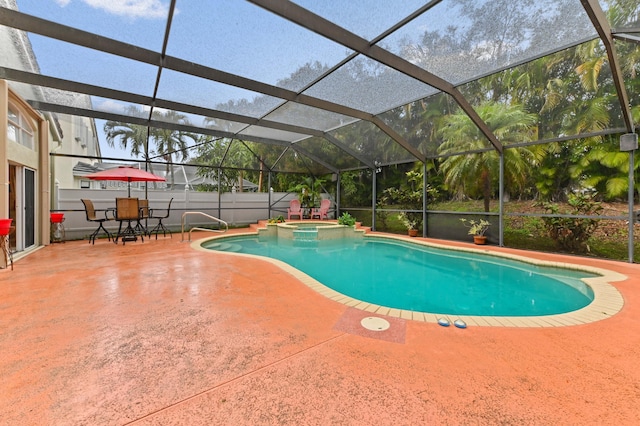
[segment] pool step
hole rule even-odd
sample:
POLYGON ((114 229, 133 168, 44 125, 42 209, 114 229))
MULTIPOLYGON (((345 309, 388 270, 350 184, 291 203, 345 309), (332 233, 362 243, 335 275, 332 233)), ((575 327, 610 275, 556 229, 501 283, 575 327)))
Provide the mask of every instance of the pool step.
POLYGON ((238 252, 242 249, 241 245, 233 243, 228 243, 222 242, 224 243, 215 243, 208 245, 207 244, 207 248, 219 251, 234 252, 238 252))
POLYGON ((296 241, 316 241, 317 239, 318 233, 317 229, 298 229, 293 231, 293 239, 296 241))
POLYGON ((319 241, 314 239, 303 240, 297 239, 295 239, 291 242, 293 243, 293 247, 302 248, 310 248, 314 249, 318 247, 318 245, 319 241))

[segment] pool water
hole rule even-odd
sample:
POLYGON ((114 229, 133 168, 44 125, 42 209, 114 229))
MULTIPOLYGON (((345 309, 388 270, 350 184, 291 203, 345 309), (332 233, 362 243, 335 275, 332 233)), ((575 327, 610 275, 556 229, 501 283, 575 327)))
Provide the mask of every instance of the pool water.
POLYGON ((580 279, 596 275, 585 272, 539 266, 499 257, 430 247, 381 238, 343 239, 324 241, 297 241, 268 236, 239 236, 213 240, 203 243, 204 248, 232 251, 269 257, 284 261, 338 292, 358 300, 393 308, 441 314, 497 316, 534 316, 564 313, 582 308, 593 300, 593 291, 580 279))

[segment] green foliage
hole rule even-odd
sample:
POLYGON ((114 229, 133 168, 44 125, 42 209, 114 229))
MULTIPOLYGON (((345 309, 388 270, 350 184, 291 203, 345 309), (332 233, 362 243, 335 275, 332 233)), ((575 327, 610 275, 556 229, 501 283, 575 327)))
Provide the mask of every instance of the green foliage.
POLYGON ((311 177, 305 177, 303 181, 288 189, 288 191, 298 193, 298 198, 304 208, 318 207, 321 199, 321 191, 325 183, 324 179, 311 177))
MULTIPOLYGON (((422 222, 423 195, 422 191, 423 185, 423 172, 412 170, 405 173, 407 179, 398 187, 391 187, 384 190, 379 200, 378 205, 384 204, 387 205, 394 205, 404 210, 409 210, 397 216, 407 229, 420 229, 422 222)), ((438 192, 434 189, 428 188, 427 192, 438 192)))
MULTIPOLYGON (((123 122, 109 120, 105 123, 103 129, 106 135, 107 145, 114 147, 117 141, 122 149, 129 149, 133 157, 142 156, 144 160, 149 160, 153 157, 161 157, 166 163, 165 170, 168 177, 168 184, 172 189, 175 181, 174 168, 169 165, 175 160, 184 161, 189 158, 189 148, 190 141, 194 143, 199 141, 197 134, 182 130, 163 128, 150 127, 123 122)), ((162 122, 169 122, 187 126, 191 124, 187 116, 175 111, 162 111, 158 110, 153 112, 153 119, 162 122)), ((134 116, 141 116, 146 115, 135 106, 127 107, 127 113, 134 116)), ((148 162, 149 170, 153 173, 153 162, 148 162)))
MULTIPOLYGON (((600 220, 589 218, 555 217, 543 217, 544 226, 548 234, 557 244, 560 249, 576 253, 585 253, 589 251, 588 240, 598 226, 600 220)), ((572 211, 562 214, 581 215, 597 215, 602 211, 602 207, 600 203, 595 201, 592 195, 577 193, 579 194, 570 194, 567 201, 572 211)), ((545 210, 547 214, 561 214, 557 204, 548 202, 541 202, 536 204, 542 206, 545 210)))
POLYGON ((417 221, 409 218, 407 213, 403 212, 402 212, 397 215, 398 219, 403 225, 407 230, 411 230, 416 229, 417 223, 417 221))
MULTIPOLYGON (((440 170, 444 173, 446 186, 460 197, 483 198, 486 212, 490 210, 490 200, 498 184, 500 157, 496 149, 485 152, 448 156, 441 164, 440 170)), ((526 112, 522 105, 516 104, 511 105, 490 101, 477 106, 478 113, 503 145, 531 140, 537 138, 537 115, 526 112)), ((438 132, 444 141, 439 148, 439 153, 444 155, 470 151, 482 151, 488 148, 488 142, 476 124, 464 112, 460 111, 456 114, 452 114, 444 118, 445 125, 438 132)), ((539 161, 536 150, 523 148, 504 150, 505 174, 505 190, 515 193, 522 193, 532 169, 539 161)))
POLYGON ((459 219, 463 224, 465 226, 469 228, 468 235, 484 236, 486 232, 489 228, 491 224, 487 221, 483 219, 477 220, 471 219, 471 220, 464 218, 459 219))
POLYGON ((353 207, 367 206, 371 205, 371 175, 370 171, 364 170, 358 170, 354 171, 349 171, 341 173, 341 192, 342 204, 353 207))
POLYGON ((354 226, 356 223, 356 219, 347 212, 344 212, 338 219, 338 224, 348 226, 354 226))
POLYGON ((283 215, 278 215, 280 216, 273 217, 269 219, 268 218, 268 223, 272 224, 277 223, 284 223, 285 221, 285 219, 283 215))

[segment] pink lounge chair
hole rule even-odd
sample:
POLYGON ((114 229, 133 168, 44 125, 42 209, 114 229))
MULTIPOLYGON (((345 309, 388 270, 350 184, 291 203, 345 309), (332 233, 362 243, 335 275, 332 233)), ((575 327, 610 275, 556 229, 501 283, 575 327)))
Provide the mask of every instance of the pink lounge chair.
POLYGON ((323 199, 321 202, 320 208, 318 209, 314 208, 311 214, 311 220, 315 217, 317 217, 321 220, 329 218, 328 217, 328 212, 330 208, 332 202, 328 199, 323 199))
POLYGON ((302 215, 303 214, 300 201, 296 199, 294 199, 290 201, 290 205, 288 209, 288 220, 291 220, 292 215, 293 216, 298 216, 300 220, 301 219, 303 218, 302 215))

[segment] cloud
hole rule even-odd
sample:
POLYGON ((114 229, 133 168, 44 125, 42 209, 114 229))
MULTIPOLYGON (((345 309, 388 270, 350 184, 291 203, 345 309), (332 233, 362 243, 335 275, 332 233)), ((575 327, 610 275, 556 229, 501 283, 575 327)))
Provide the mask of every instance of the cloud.
MULTIPOLYGON (((168 3, 161 0, 111 0, 107 1, 103 0, 82 0, 83 2, 92 7, 103 10, 108 13, 129 18, 144 18, 148 19, 167 18, 169 7, 168 3)), ((56 0, 60 5, 68 4, 70 0, 56 0)))
POLYGON ((125 110, 125 106, 121 103, 114 100, 105 100, 104 102, 100 102, 94 105, 95 109, 99 111, 109 112, 122 114, 125 110))
POLYGON ((72 0, 55 0, 55 1, 59 6, 64 7, 68 5, 71 1, 72 0))

